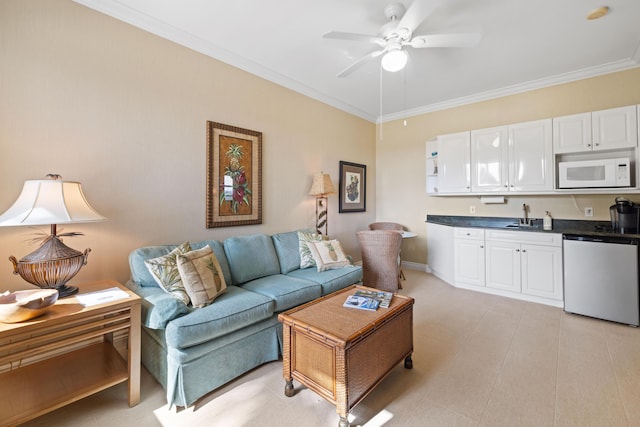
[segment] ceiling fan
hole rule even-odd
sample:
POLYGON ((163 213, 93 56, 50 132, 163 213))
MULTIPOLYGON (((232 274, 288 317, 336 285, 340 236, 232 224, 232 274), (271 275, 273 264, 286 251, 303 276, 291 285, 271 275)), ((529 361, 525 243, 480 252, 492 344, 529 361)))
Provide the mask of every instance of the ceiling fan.
POLYGON ((400 3, 393 3, 387 6, 384 11, 385 15, 389 20, 382 28, 377 36, 336 31, 330 31, 323 35, 324 38, 360 41, 376 44, 381 48, 372 52, 361 58, 339 73, 337 77, 345 77, 368 62, 384 54, 382 61, 382 66, 385 70, 393 72, 401 70, 407 63, 407 52, 402 47, 422 48, 463 47, 472 47, 479 42, 481 35, 477 33, 429 34, 413 36, 413 31, 425 20, 427 16, 441 4, 444 0, 415 0, 406 11, 404 5, 400 3))

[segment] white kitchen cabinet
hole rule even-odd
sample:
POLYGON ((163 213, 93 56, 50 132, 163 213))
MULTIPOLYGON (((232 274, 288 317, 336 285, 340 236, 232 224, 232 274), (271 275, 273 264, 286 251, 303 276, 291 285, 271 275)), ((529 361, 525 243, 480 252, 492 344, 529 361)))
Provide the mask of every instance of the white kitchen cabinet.
POLYGON ((553 191, 553 168, 552 123, 550 119, 541 120, 472 131, 471 136, 471 182, 472 192, 486 193, 491 192, 548 192, 553 191))
POLYGON ((520 243, 506 242, 486 241, 486 286, 489 288, 499 289, 514 292, 521 292, 521 264, 520 243))
POLYGON ((496 228, 486 229, 449 226, 427 222, 428 263, 432 273, 453 286, 560 307, 563 303, 562 248, 562 234, 556 233, 525 231, 518 231, 496 228))
POLYGON ((555 154, 587 152, 594 151, 613 150, 636 147, 638 139, 637 107, 635 105, 553 118, 553 146, 555 154))
POLYGON ((553 118, 553 146, 555 154, 588 151, 592 151, 591 118, 591 112, 583 113, 553 118))
POLYGON ((561 301, 563 300, 563 282, 562 247, 552 246, 530 245, 525 244, 521 246, 522 293, 525 294, 561 301))
POLYGON ((484 233, 484 229, 458 228, 454 228, 454 280, 457 285, 485 286, 485 262, 484 233))
POLYGON ((473 192, 503 192, 508 190, 509 155, 508 146, 508 126, 495 127, 471 131, 471 187, 473 192))
POLYGON ((509 139, 509 190, 520 192, 538 192, 542 193, 553 191, 554 187, 553 174, 554 163, 552 139, 552 119, 545 119, 511 125, 508 127, 509 139))
POLYGON ((429 268, 432 274, 449 283, 454 283, 454 236, 453 227, 432 223, 427 223, 427 258, 429 268))
POLYGON ((592 128, 593 150, 606 150, 633 147, 637 146, 638 133, 636 105, 597 111, 592 113, 592 128))
POLYGON ((486 287, 490 288, 519 293, 547 299, 562 301, 562 234, 526 232, 520 232, 497 230, 486 230, 486 287))
POLYGON ((451 134, 438 136, 438 193, 468 193, 471 191, 470 180, 470 132, 460 132, 462 133, 451 134))

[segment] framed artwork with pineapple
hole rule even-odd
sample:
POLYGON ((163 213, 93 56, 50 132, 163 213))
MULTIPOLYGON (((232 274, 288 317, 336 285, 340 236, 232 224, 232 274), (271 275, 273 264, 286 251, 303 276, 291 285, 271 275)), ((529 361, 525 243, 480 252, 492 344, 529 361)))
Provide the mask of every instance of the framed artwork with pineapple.
POLYGON ((262 184, 261 180, 262 164, 262 133, 219 123, 207 121, 207 193, 206 224, 207 228, 258 224, 262 224, 262 184))
POLYGON ((352 163, 340 160, 339 165, 340 169, 339 178, 339 213, 362 212, 366 212, 366 165, 352 163))

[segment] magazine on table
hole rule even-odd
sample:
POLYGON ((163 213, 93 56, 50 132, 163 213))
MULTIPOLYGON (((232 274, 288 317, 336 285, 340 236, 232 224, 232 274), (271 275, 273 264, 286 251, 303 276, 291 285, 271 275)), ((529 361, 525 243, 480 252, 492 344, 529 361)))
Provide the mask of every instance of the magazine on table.
POLYGON ((393 293, 391 292, 382 291, 362 290, 357 290, 353 295, 366 297, 375 299, 379 301, 379 307, 384 308, 389 308, 390 304, 393 297, 393 293))
POLYGON ((377 310, 380 303, 379 300, 373 298, 361 296, 354 295, 350 295, 344 303, 343 306, 352 308, 356 308, 361 309, 373 311, 377 310))

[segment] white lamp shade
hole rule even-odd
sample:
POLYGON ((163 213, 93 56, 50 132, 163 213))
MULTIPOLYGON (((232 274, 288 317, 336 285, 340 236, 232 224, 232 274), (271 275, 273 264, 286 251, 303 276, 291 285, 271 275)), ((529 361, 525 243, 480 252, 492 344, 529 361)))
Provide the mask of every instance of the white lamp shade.
POLYGON ((333 194, 336 192, 334 187, 331 181, 330 175, 321 172, 316 174, 315 173, 312 185, 309 195, 319 196, 323 196, 329 194, 333 194))
POLYGON ((101 221, 106 219, 90 206, 83 193, 79 182, 56 180, 31 180, 25 181, 22 191, 15 203, 0 217, 0 226, 11 226, 44 225, 101 221))
POLYGON ((391 50, 384 55, 381 61, 383 69, 390 72, 395 72, 400 70, 404 68, 407 62, 408 57, 406 52, 402 50, 391 50))

